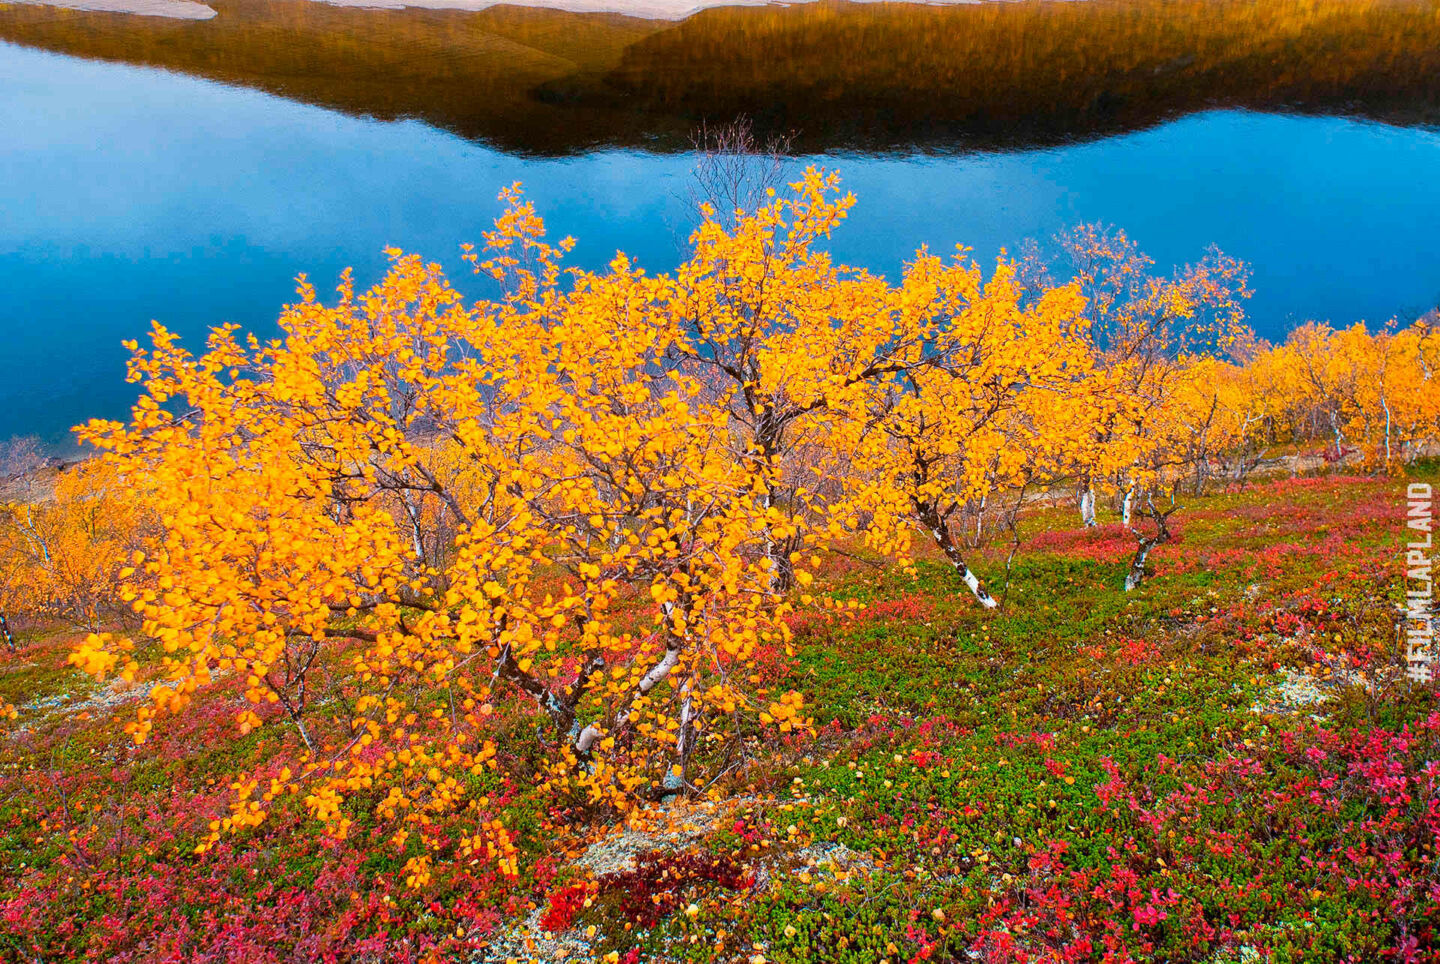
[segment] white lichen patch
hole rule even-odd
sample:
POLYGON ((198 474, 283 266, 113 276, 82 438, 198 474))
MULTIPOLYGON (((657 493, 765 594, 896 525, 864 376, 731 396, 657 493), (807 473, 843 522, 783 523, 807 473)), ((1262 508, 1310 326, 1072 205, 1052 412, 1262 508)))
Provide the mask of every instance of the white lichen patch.
POLYGON ((544 930, 540 923, 546 910, 542 907, 535 910, 523 921, 499 934, 485 950, 472 960, 474 964, 528 964, 532 962, 589 961, 594 959, 594 946, 579 927, 558 935, 544 930))
POLYGON ((1251 708, 1252 713, 1267 715, 1287 714, 1292 715, 1309 713, 1316 718, 1321 718, 1312 711, 1334 697, 1318 684, 1313 677, 1285 666, 1280 670, 1278 683, 1274 685, 1262 700, 1256 702, 1251 708))
POLYGON ((139 701, 147 692, 147 688, 130 683, 115 676, 107 684, 96 686, 89 693, 62 692, 31 700, 17 707, 19 724, 16 732, 28 732, 63 718, 106 716, 121 706, 139 701))
POLYGON ((1279 680, 1263 697, 1251 706, 1251 712, 1260 715, 1304 715, 1319 723, 1325 719, 1324 707, 1337 698, 1339 691, 1353 687, 1358 687, 1372 693, 1390 682, 1395 673, 1383 673, 1367 674, 1344 668, 1331 670, 1322 676, 1313 676, 1288 667, 1282 667, 1279 673, 1279 680))
MULTIPOLYGON (((698 848, 706 838, 757 802, 752 796, 722 801, 678 802, 642 811, 624 825, 589 846, 570 866, 582 876, 594 879, 634 869, 640 856, 655 851, 681 853, 698 848)), ((800 847, 780 843, 752 856, 753 879, 748 893, 760 894, 786 881, 843 883, 873 873, 875 866, 872 860, 838 842, 816 841, 800 847)), ((587 926, 578 926, 561 933, 546 932, 542 924, 547 908, 541 905, 523 921, 497 934, 471 964, 523 964, 527 962, 594 961, 596 952, 593 934, 587 926)))

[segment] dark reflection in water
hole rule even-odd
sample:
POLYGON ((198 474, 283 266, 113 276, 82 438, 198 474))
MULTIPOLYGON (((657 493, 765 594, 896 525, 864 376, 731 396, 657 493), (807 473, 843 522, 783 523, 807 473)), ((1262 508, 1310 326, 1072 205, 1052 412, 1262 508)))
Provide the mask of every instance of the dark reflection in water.
POLYGON ((1440 4, 1427 0, 1108 0, 933 6, 818 2, 791 7, 709 9, 679 23, 504 6, 479 12, 364 10, 296 0, 210 0, 219 16, 198 22, 0 4, 0 38, 69 54, 163 67, 378 118, 414 117, 507 151, 556 156, 609 145, 667 151, 686 147, 695 123, 749 114, 761 132, 795 132, 797 148, 807 152, 951 151, 977 147, 1021 148, 1079 140, 1147 127, 1198 110, 1220 107, 1356 116, 1401 124, 1440 123, 1440 4))

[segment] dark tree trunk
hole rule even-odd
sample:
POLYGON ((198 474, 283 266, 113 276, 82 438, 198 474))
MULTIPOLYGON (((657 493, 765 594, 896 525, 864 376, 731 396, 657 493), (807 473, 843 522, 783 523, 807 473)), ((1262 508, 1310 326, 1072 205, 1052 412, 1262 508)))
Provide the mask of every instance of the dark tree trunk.
POLYGON ((1137 541, 1137 549, 1129 568, 1125 582, 1125 591, 1131 591, 1139 586, 1145 578, 1147 560, 1150 553, 1156 546, 1170 541, 1172 535, 1168 527, 1168 517, 1180 507, 1174 504, 1162 512, 1156 507, 1150 497, 1145 496, 1145 513, 1155 525, 1154 534, 1148 534, 1135 527, 1129 528, 1137 541))

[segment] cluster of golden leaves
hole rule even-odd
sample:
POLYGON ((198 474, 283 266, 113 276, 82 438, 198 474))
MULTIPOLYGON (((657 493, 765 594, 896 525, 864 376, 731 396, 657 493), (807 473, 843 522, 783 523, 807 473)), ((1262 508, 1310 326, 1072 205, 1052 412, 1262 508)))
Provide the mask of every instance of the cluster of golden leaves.
MULTIPOLYGON (((120 571, 128 555, 150 530, 149 501, 132 497, 133 487, 102 464, 89 462, 49 478, 48 472, 17 481, 12 499, 0 501, 0 615, 19 615, 60 620, 95 630, 115 616, 111 603, 119 596, 120 571)), ((113 669, 113 663, 90 668, 113 669)))
MULTIPOLYGON (((514 839, 490 801, 496 778, 535 779, 559 801, 623 809, 661 792, 704 792, 739 764, 756 737, 808 729, 802 697, 763 687, 762 664, 789 651, 791 607, 810 604, 815 554, 830 540, 857 539, 906 559, 917 528, 945 545, 956 508, 1026 483, 1078 476, 1154 485, 1190 454, 1244 433, 1252 399, 1217 350, 1242 343, 1243 267, 1216 255, 1170 279, 1156 279, 1124 236, 1078 233, 1069 249, 1076 269, 1061 282, 1004 258, 987 280, 963 249, 948 261, 921 250, 896 281, 835 264, 821 245, 853 204, 833 176, 814 170, 752 211, 705 212, 688 259, 670 274, 651 276, 620 254, 602 273, 561 268, 573 242, 547 243, 543 222, 515 186, 484 247, 464 254, 502 293, 468 305, 435 266, 395 250, 384 280, 360 293, 346 274, 330 306, 305 283, 272 342, 218 327, 198 356, 156 325, 148 349, 132 344, 131 378, 145 387, 129 423, 92 422, 80 432, 157 522, 157 534, 134 552, 118 590, 159 654, 143 667, 132 639, 95 633, 73 657, 87 671, 149 678, 151 696, 129 728, 137 741, 227 678, 243 682, 242 732, 286 717, 306 745, 296 770, 268 782, 237 778, 234 811, 198 847, 264 820, 274 798, 294 794, 330 833, 344 835, 361 805, 439 847, 428 831, 442 813, 475 814, 462 854, 516 872, 514 839), (538 764, 503 743, 515 715, 539 716, 550 735, 538 764)), ((406 867, 417 887, 429 877, 429 856, 406 867)))
MULTIPOLYGON (((239 678, 251 706, 279 705, 309 749, 292 785, 331 833, 347 832, 351 797, 422 831, 436 812, 486 804, 473 778, 498 765, 491 717, 517 697, 534 703, 555 734, 543 775, 551 789, 597 805, 623 806, 657 788, 696 790, 732 763, 739 733, 806 726, 798 695, 757 690, 750 681, 758 654, 787 646, 789 601, 774 589, 773 560, 754 548, 795 528, 790 511, 764 498, 770 467, 737 450, 730 409, 691 364, 703 351, 675 315, 705 300, 709 324, 735 324, 727 286, 754 291, 776 246, 790 245, 814 274, 787 279, 796 294, 813 300, 812 327, 834 315, 823 260, 802 250, 842 213, 829 182, 817 176, 787 198, 725 230, 712 220, 698 231, 696 260, 672 277, 650 277, 618 257, 605 274, 563 274, 535 213, 516 191, 475 265, 504 284, 502 298, 467 306, 435 266, 395 251, 385 280, 362 294, 345 277, 334 305, 321 304, 308 286, 282 319, 283 339, 265 342, 220 327, 197 357, 158 325, 146 350, 132 344, 131 377, 146 389, 128 424, 94 422, 81 432, 112 470, 143 479, 162 533, 124 568, 122 596, 142 619, 141 635, 160 644, 149 700, 130 727, 142 743, 161 716, 181 711, 222 676, 239 678), (318 666, 343 675, 344 719, 332 722, 316 712, 318 666)), ((96 633, 74 658, 93 672, 136 671, 131 640, 96 633)), ((252 825, 265 808, 251 800, 218 830, 252 825)), ((499 826, 471 847, 509 860, 499 826)), ((247 731, 262 719, 246 708, 236 722, 247 731)), ((810 368, 796 377, 826 384, 828 373, 810 368)), ((783 357, 779 345, 767 347, 767 368, 783 357)))
POLYGON ((1338 450, 1356 449, 1368 466, 1398 473, 1415 458, 1433 452, 1440 439, 1440 394, 1434 382, 1440 371, 1440 334, 1433 315, 1401 329, 1392 323, 1373 333, 1361 323, 1337 330, 1325 325, 1308 324, 1295 329, 1282 345, 1260 345, 1240 364, 1227 366, 1217 379, 1226 407, 1235 413, 1233 433, 1238 441, 1244 433, 1305 439, 1322 439, 1338 450))

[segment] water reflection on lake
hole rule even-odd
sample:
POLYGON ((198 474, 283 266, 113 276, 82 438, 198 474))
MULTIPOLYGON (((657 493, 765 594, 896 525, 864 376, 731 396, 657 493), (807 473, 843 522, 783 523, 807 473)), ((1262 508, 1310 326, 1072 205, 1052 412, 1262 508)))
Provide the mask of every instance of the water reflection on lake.
POLYGON ((1122 225, 1164 265, 1187 261, 1212 242, 1255 266, 1253 321, 1272 338, 1307 317, 1345 321, 1414 315, 1440 301, 1434 225, 1440 221, 1440 136, 1420 124, 1436 117, 1440 23, 1433 3, 1211 4, 1174 0, 1165 27, 1110 5, 1026 4, 957 9, 833 5, 710 11, 679 24, 507 8, 476 14, 350 10, 288 0, 221 1, 212 21, 183 23, 0 5, 0 35, 34 46, 0 45, 0 365, 0 437, 36 431, 53 441, 87 415, 121 416, 134 391, 122 382, 122 338, 138 336, 153 317, 195 339, 222 320, 267 330, 303 270, 324 289, 349 264, 363 283, 376 278, 387 243, 419 251, 459 272, 456 246, 488 225, 499 186, 522 179, 556 232, 580 238, 574 261, 597 268, 621 248, 655 270, 674 264, 686 224, 687 130, 696 119, 751 112, 763 130, 800 129, 801 161, 838 166, 860 203, 832 246, 843 260, 891 273, 917 245, 971 244, 981 258, 1085 219, 1122 225), (34 49, 172 67, 172 73, 34 49))
POLYGON ((1139 129, 1198 110, 1230 108, 1347 115, 1411 124, 1440 120, 1440 5, 1430 0, 1104 0, 929 5, 819 1, 785 6, 714 8, 679 22, 508 5, 475 12, 359 9, 303 0, 206 0, 218 15, 201 23, 0 3, 0 38, 69 54, 163 67, 377 118, 414 117, 515 153, 558 154, 608 147, 684 150, 696 123, 748 114, 762 133, 794 133, 801 151, 941 151, 1061 143, 1139 129))

